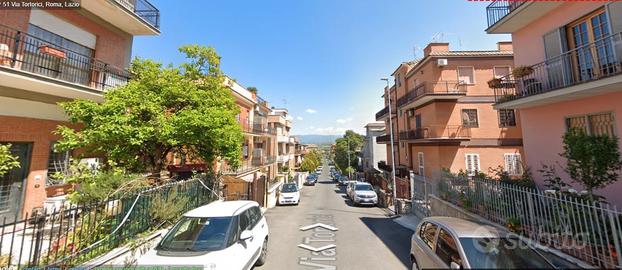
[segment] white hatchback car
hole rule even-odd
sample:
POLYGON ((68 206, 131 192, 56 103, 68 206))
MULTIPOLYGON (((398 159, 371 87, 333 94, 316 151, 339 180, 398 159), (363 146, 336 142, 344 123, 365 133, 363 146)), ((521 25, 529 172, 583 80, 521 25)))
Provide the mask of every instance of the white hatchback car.
POLYGON ((376 205, 378 202, 378 198, 376 193, 372 185, 368 183, 362 182, 356 182, 353 187, 351 192, 352 196, 351 198, 354 205, 376 205))
POLYGON ((179 266, 186 265, 201 266, 205 269, 215 270, 228 269, 250 269, 255 265, 263 265, 267 260, 268 225, 257 203, 253 201, 217 201, 190 211, 185 214, 160 241, 157 246, 138 259, 137 265, 142 266, 174 265, 179 266))
POLYGON ((281 205, 293 204, 298 205, 300 201, 300 191, 297 184, 295 183, 286 183, 281 187, 278 200, 278 204, 281 205))

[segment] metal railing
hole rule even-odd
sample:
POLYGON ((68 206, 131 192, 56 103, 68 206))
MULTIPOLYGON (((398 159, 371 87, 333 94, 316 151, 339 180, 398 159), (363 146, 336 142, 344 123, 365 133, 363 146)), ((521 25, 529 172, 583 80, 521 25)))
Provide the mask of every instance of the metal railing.
POLYGON ((441 199, 449 202, 499 225, 503 226, 516 233, 529 238, 537 242, 554 248, 591 264, 599 268, 622 268, 622 213, 614 206, 583 199, 576 195, 549 192, 488 180, 471 179, 464 177, 449 176, 445 175, 432 184, 433 193, 441 199))
POLYGON ((431 139, 455 139, 470 138, 471 136, 470 128, 459 125, 448 125, 446 126, 440 125, 438 126, 429 126, 406 131, 399 132, 399 136, 400 140, 408 140, 431 139))
POLYGON ((622 74, 622 32, 602 38, 596 41, 574 49, 540 63, 534 65, 527 69, 528 73, 520 78, 514 78, 510 75, 499 79, 501 82, 495 88, 495 99, 496 103, 501 103, 535 95, 571 86, 622 74))
POLYGON ((390 143, 390 135, 383 135, 381 136, 377 136, 376 138, 376 142, 379 143, 390 143))
POLYGON ((486 10, 487 14, 488 28, 489 28, 501 20, 513 11, 528 1, 522 0, 496 0, 487 6, 486 10))
POLYGON ((237 167, 233 167, 225 162, 224 161, 221 167, 221 173, 227 175, 237 175, 247 173, 256 170, 260 168, 260 165, 257 165, 253 159, 254 158, 245 158, 247 159, 242 159, 237 167))
POLYGON ((259 157, 253 157, 252 160, 252 164, 255 166, 263 166, 272 164, 276 162, 276 156, 261 156, 259 157))
POLYGON ((113 0, 131 12, 135 14, 143 20, 157 29, 161 28, 160 27, 160 13, 158 9, 152 4, 146 0, 113 0))
POLYGON ((389 108, 387 105, 386 107, 382 109, 376 113, 376 120, 378 120, 383 117, 387 115, 389 112, 389 108))
POLYGON ((392 166, 387 164, 387 163, 383 161, 379 161, 381 162, 378 162, 378 168, 385 171, 389 172, 392 171, 392 166))
POLYGON ((23 220, 16 217, 15 222, 7 222, 6 216, 0 224, 0 247, 3 267, 18 269, 29 267, 47 268, 76 266, 103 254, 129 241, 136 239, 136 235, 158 228, 160 220, 156 218, 155 208, 164 206, 168 203, 180 202, 179 209, 171 205, 169 211, 173 211, 175 215, 180 216, 185 212, 215 200, 217 196, 201 184, 199 179, 176 182, 156 187, 146 188, 131 194, 123 194, 101 202, 77 205, 71 205, 58 209, 25 214, 23 220))
POLYGON ((128 71, 100 61, 91 56, 87 56, 64 47, 57 46, 37 37, 21 31, 0 24, 0 66, 6 67, 55 79, 66 82, 85 86, 97 90, 103 91, 124 85, 130 80, 130 74, 128 71))
POLYGON ((397 102, 397 106, 401 107, 419 99, 420 98, 427 95, 441 95, 462 94, 466 94, 467 91, 466 84, 456 81, 440 81, 436 82, 423 82, 415 87, 409 91, 402 97, 398 98, 397 102))

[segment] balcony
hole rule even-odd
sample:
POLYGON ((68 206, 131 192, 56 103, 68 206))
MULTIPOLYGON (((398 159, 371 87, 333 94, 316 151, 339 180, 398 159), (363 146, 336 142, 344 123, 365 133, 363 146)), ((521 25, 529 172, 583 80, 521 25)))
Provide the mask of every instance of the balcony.
POLYGON ((412 130, 404 131, 399 133, 400 140, 409 141, 420 141, 424 142, 439 141, 456 141, 469 140, 471 136, 470 128, 459 125, 440 125, 436 126, 431 126, 419 128, 412 130))
MULTIPOLYGON (((389 107, 387 106, 376 113, 376 121, 383 121, 388 118, 389 111, 389 107)), ((393 108, 392 114, 395 115, 396 115, 395 108, 393 108)))
MULTIPOLYGON (((388 135, 377 136, 376 138, 376 142, 380 144, 390 144, 390 134, 386 134, 388 135)), ((398 138, 394 137, 394 144, 397 144, 397 139, 398 138)))
POLYGON ((266 166, 275 163, 276 159, 276 157, 274 156, 257 156, 252 158, 252 164, 255 166, 266 166))
POLYGON ((414 108, 433 100, 454 100, 466 95, 467 89, 467 85, 457 81, 441 81, 437 82, 424 82, 418 85, 397 100, 397 107, 404 109, 414 108))
POLYGON ((85 9, 122 30, 133 35, 156 35, 160 33, 160 11, 152 4, 146 0, 89 0, 87 1, 81 1, 81 8, 85 9))
POLYGON ((504 77, 495 89, 495 108, 504 109, 523 108, 548 104, 593 96, 622 90, 622 76, 617 76, 622 74, 622 33, 618 33, 574 49, 532 66, 529 74, 517 79, 508 76, 504 77))
POLYGON ((276 130, 272 128, 270 128, 267 124, 263 123, 252 122, 247 119, 238 119, 238 123, 239 123, 242 130, 242 132, 253 135, 276 135, 276 130))
POLYGON ((246 158, 248 159, 242 159, 240 165, 236 168, 235 168, 227 164, 223 164, 222 167, 222 173, 226 175, 234 175, 238 176, 248 174, 259 169, 260 167, 261 166, 255 164, 254 160, 252 159, 246 158))
POLYGON ((289 143, 290 141, 290 137, 288 136, 284 136, 280 135, 278 136, 277 137, 277 142, 280 143, 289 143))
POLYGON ((524 27, 535 20, 543 16, 560 5, 565 1, 547 1, 503 0, 494 0, 486 9, 488 25, 488 29, 486 30, 489 34, 512 33, 524 27))
POLYGON ((94 58, 74 51, 68 48, 54 45, 42 39, 0 24, 0 80, 4 86, 68 98, 77 99, 86 99, 98 101, 102 101, 102 92, 126 84, 130 78, 129 72, 100 61, 94 58))
POLYGON ((276 161, 279 163, 283 163, 288 162, 291 158, 292 157, 288 154, 279 154, 281 155, 277 156, 276 161))

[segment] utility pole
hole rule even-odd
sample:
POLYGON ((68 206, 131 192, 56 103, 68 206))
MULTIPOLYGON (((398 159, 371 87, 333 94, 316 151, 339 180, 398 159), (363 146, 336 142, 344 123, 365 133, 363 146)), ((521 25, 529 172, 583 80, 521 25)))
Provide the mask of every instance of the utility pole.
POLYGON ((392 112, 391 99, 391 95, 389 91, 389 79, 387 78, 382 78, 380 79, 386 81, 387 96, 388 100, 389 116, 390 132, 390 136, 391 161, 392 166, 391 171, 392 175, 393 195, 393 200, 394 212, 397 213, 397 206, 396 201, 397 203, 396 190, 396 178, 395 174, 396 166, 395 159, 394 144, 394 140, 392 120, 392 112))
POLYGON ((346 137, 348 147, 347 149, 347 153, 348 165, 346 169, 348 170, 348 178, 350 181, 351 177, 351 173, 349 167, 350 169, 350 145, 349 138, 346 137))

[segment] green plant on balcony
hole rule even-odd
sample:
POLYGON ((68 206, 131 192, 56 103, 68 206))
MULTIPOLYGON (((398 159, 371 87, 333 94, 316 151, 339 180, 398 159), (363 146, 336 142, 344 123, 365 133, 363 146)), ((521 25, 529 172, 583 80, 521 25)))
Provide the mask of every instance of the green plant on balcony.
POLYGON ((497 99, 497 103, 501 103, 513 100, 514 99, 514 95, 510 94, 505 94, 501 96, 497 99))
POLYGON ((529 75, 533 73, 534 69, 530 66, 520 66, 518 67, 517 67, 512 70, 512 74, 515 78, 519 79, 529 75))
POLYGON ((489 87, 493 89, 502 88, 502 80, 499 78, 493 78, 487 82, 489 87))

